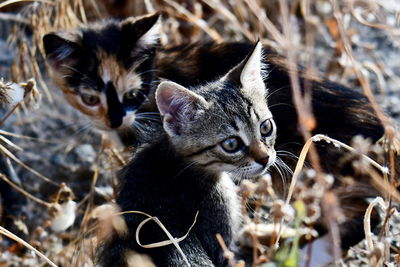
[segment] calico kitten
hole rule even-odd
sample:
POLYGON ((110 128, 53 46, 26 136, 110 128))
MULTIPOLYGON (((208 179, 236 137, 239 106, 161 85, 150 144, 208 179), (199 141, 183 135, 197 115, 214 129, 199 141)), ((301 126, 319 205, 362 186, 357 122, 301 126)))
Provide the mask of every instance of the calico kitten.
MULTIPOLYGON (((156 101, 163 119, 163 130, 156 140, 139 151, 120 176, 122 185, 117 200, 123 211, 141 211, 157 217, 174 237, 183 236, 193 222, 196 212, 199 211, 197 222, 185 240, 179 243, 191 266, 228 266, 215 236, 219 232, 227 244, 231 243, 233 234, 238 228, 240 208, 231 175, 248 178, 261 175, 272 165, 275 159, 274 143, 276 136, 276 126, 266 103, 267 91, 261 75, 261 44, 257 43, 252 54, 222 78, 212 83, 189 90, 182 86, 173 82, 162 82, 158 87, 156 94, 156 101)), ((136 214, 126 214, 124 217, 130 233, 124 237, 114 236, 100 251, 100 262, 105 266, 117 266, 124 265, 124 255, 128 249, 150 255, 156 266, 185 266, 183 259, 176 248, 172 245, 148 249, 141 248, 135 241, 135 232, 138 226, 146 217, 136 214)), ((141 244, 153 243, 165 239, 165 235, 153 222, 145 225, 140 233, 141 244)))
POLYGON ((43 39, 47 60, 53 71, 53 80, 62 91, 70 104, 89 117, 96 128, 111 133, 117 133, 125 146, 133 142, 132 136, 140 136, 146 133, 142 126, 132 127, 139 122, 144 123, 150 120, 156 120, 160 117, 151 113, 142 113, 138 116, 135 112, 140 105, 145 101, 152 87, 154 63, 154 57, 159 29, 158 16, 145 16, 138 18, 130 18, 120 22, 111 20, 106 22, 87 25, 79 29, 62 32, 46 34, 43 39))

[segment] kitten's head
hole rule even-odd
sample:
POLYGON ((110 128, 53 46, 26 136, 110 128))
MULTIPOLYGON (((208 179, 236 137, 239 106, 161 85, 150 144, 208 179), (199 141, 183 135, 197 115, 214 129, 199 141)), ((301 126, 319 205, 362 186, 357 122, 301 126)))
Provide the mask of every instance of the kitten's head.
POLYGON ((135 112, 148 96, 151 87, 154 57, 155 49, 158 43, 160 22, 158 13, 138 18, 129 18, 121 22, 109 21, 99 24, 94 24, 75 30, 48 34, 44 36, 43 40, 48 62, 54 71, 54 78, 57 84, 62 90, 70 104, 88 116, 96 127, 103 130, 123 129, 131 126, 135 119, 135 112))
POLYGON ((156 92, 156 99, 158 107, 163 118, 163 126, 172 143, 184 156, 209 170, 218 172, 225 171, 231 172, 241 177, 252 177, 260 175, 274 162, 276 155, 274 147, 276 136, 276 127, 267 104, 267 90, 263 81, 262 72, 262 45, 258 42, 254 49, 247 58, 218 81, 189 90, 173 82, 162 82, 156 92))

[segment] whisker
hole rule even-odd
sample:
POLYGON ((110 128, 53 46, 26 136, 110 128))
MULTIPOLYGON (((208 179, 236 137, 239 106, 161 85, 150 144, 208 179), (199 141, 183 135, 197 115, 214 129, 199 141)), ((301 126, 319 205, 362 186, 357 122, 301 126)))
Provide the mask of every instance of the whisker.
POLYGON ((139 113, 137 113, 135 118, 138 119, 144 119, 155 120, 159 121, 160 120, 160 116, 150 115, 143 115, 139 113))
POLYGON ((137 120, 135 120, 133 124, 134 128, 140 130, 138 131, 142 134, 146 132, 146 130, 144 126, 145 125, 143 125, 137 120))
POLYGON ((295 161, 299 160, 298 159, 298 158, 299 157, 294 154, 290 152, 286 151, 278 151, 276 152, 278 156, 282 156, 286 158, 291 159, 295 161))
POLYGON ((281 158, 277 157, 277 164, 279 165, 291 175, 293 175, 293 171, 281 158))
POLYGON ((270 100, 268 99, 276 93, 284 89, 286 89, 290 87, 291 86, 286 86, 288 85, 284 86, 283 86, 270 93, 268 93, 267 98, 267 100, 270 100))
POLYGON ((175 178, 177 177, 190 167, 194 165, 195 164, 197 163, 194 161, 192 162, 186 166, 176 175, 175 175, 174 179, 175 178))
POLYGON ((270 109, 277 106, 285 106, 294 107, 294 105, 285 103, 278 103, 276 104, 270 105, 268 106, 270 109))
POLYGON ((151 72, 155 72, 153 73, 159 72, 159 70, 154 68, 155 69, 150 69, 139 73, 135 73, 140 76, 141 75, 151 72))
POLYGON ((62 66, 73 71, 74 72, 80 74, 85 78, 91 81, 92 79, 85 74, 81 72, 73 67, 65 64, 60 65, 62 66))
POLYGON ((161 115, 157 112, 140 112, 140 114, 153 115, 159 115, 157 116, 161 115))

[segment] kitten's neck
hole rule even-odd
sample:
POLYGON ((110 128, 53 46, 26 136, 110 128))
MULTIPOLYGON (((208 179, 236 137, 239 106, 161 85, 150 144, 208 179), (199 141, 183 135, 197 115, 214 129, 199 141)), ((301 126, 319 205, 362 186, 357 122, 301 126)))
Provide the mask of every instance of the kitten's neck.
POLYGON ((159 137, 157 141, 143 148, 141 152, 139 153, 138 158, 149 158, 153 159, 149 163, 143 162, 143 164, 150 164, 149 168, 155 171, 160 171, 163 177, 170 177, 175 182, 188 182, 181 180, 190 179, 193 183, 207 184, 212 185, 216 183, 221 175, 221 173, 216 172, 212 172, 198 165, 181 154, 180 149, 175 147, 167 135, 168 134, 162 133, 159 137))

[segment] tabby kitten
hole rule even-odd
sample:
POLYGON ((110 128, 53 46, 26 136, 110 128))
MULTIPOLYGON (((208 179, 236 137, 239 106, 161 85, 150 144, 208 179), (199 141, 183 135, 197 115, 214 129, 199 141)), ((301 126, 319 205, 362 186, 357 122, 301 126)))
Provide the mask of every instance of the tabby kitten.
MULTIPOLYGON (((174 237, 183 236, 193 222, 196 212, 199 212, 196 223, 185 240, 179 243, 191 266, 227 266, 227 262, 215 237, 217 233, 221 234, 225 242, 229 245, 240 221, 240 207, 231 175, 250 178, 263 174, 275 159, 274 143, 276 136, 276 127, 266 102, 267 91, 261 73, 261 44, 258 42, 250 56, 219 80, 190 90, 173 82, 162 82, 158 87, 156 94, 156 101, 163 119, 163 130, 156 140, 139 151, 120 176, 121 186, 117 201, 124 212, 133 210, 145 212, 160 219, 174 237)), ((156 266, 185 266, 184 260, 173 245, 147 249, 140 247, 135 240, 135 232, 138 226, 146 217, 136 214, 124 214, 129 231, 127 236, 114 236, 101 250, 99 257, 103 266, 117 266, 124 265, 124 255, 129 250, 150 255, 156 266)), ((153 243, 165 239, 165 234, 153 223, 148 223, 142 229, 139 236, 142 244, 153 243)))
POLYGON ((154 55, 158 38, 159 27, 158 16, 145 16, 138 18, 130 18, 120 22, 111 20, 106 22, 87 25, 79 29, 62 32, 46 34, 43 39, 47 60, 53 71, 53 79, 71 105, 90 118, 95 128, 111 133, 117 133, 123 144, 128 145, 133 142, 132 135, 141 136, 146 133, 142 125, 149 121, 159 119, 158 114, 146 113, 136 114, 136 110, 146 99, 152 87, 154 63, 154 55), (139 127, 132 127, 140 122, 139 127))

